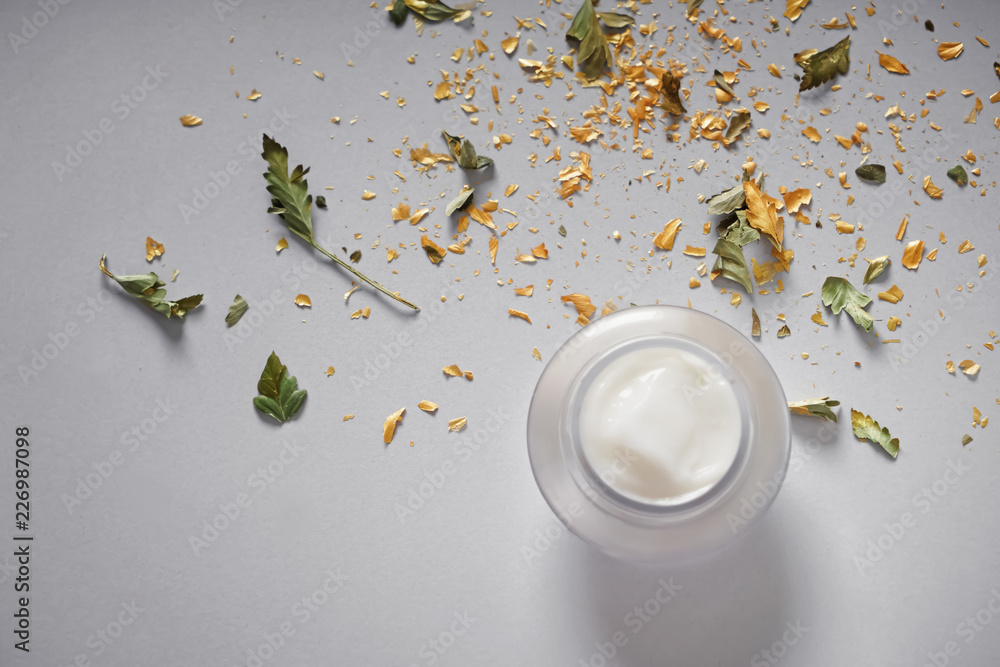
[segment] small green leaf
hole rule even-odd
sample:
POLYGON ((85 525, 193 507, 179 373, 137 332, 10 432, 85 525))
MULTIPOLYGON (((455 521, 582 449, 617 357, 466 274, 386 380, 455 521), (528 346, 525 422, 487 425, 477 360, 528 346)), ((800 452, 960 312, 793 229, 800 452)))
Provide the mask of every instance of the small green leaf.
POLYGON ((395 25, 399 26, 404 23, 408 12, 408 8, 403 0, 395 0, 389 12, 390 18, 395 25))
POLYGON ((567 231, 564 225, 560 225, 557 231, 560 235, 564 237, 567 235, 567 231))
POLYGON ((883 428, 873 419, 869 416, 852 408, 851 413, 853 433, 859 439, 866 440, 879 445, 894 459, 898 458, 899 448, 898 438, 892 438, 887 428, 883 428))
POLYGON ((237 324, 246 312, 248 308, 247 302, 238 294, 237 294, 232 305, 230 307, 227 315, 225 319, 228 327, 232 327, 237 324))
POLYGON ((947 171, 947 176, 957 183, 960 186, 966 186, 969 180, 968 175, 964 168, 960 165, 956 165, 947 171))
POLYGON ((863 284, 870 284, 883 273, 890 263, 890 260, 889 256, 882 256, 871 261, 863 279, 863 284))
POLYGON ((736 93, 726 81, 723 73, 718 70, 714 70, 713 78, 717 86, 727 93, 736 98, 736 93))
POLYGON ((269 165, 269 170, 263 175, 268 183, 267 190, 272 196, 272 207, 267 211, 279 215, 291 231, 312 244, 313 234, 311 215, 312 196, 308 194, 308 182, 303 178, 310 170, 299 165, 289 175, 288 170, 288 153, 286 149, 264 133, 262 156, 269 165))
POLYGON ((870 183, 883 184, 886 182, 886 171, 884 165, 874 164, 866 164, 857 168, 855 172, 859 179, 870 183))
POLYGON ((106 256, 102 256, 99 263, 100 270, 106 275, 114 280, 128 293, 139 300, 145 305, 169 318, 173 316, 183 319, 187 312, 199 306, 204 296, 199 294, 186 297, 174 302, 165 299, 166 295, 165 283, 161 281, 156 273, 118 276, 110 272, 106 267, 106 256))
POLYGON ((839 74, 847 74, 850 64, 849 52, 851 43, 849 36, 832 47, 818 52, 813 48, 795 55, 795 61, 804 71, 800 84, 800 92, 816 87, 834 78, 839 74))
POLYGON ((836 423, 838 420, 837 416, 830 408, 839 406, 841 402, 834 400, 829 400, 829 397, 809 399, 802 401, 788 402, 789 411, 795 414, 808 415, 821 417, 836 423))
POLYGON ((490 165, 495 164, 491 158, 477 154, 471 142, 467 139, 451 135, 444 131, 442 131, 451 153, 458 163, 461 168, 468 170, 478 170, 490 165))
POLYGON ((325 196, 320 195, 315 198, 315 202, 318 208, 326 209, 327 207, 325 196))
POLYGON ((404 0, 406 6, 411 10, 428 20, 437 22, 449 19, 459 22, 471 17, 471 11, 468 9, 456 9, 448 6, 441 2, 429 0, 404 0))
POLYGON ((464 210, 471 201, 474 193, 475 188, 465 189, 446 206, 446 215, 451 216, 455 211, 464 210))
POLYGON ((362 253, 361 250, 357 250, 349 255, 350 260, 354 263, 359 263, 362 257, 362 253))
POLYGON ((635 24, 634 18, 630 16, 611 12, 596 12, 600 20, 609 28, 616 29, 632 26, 635 24))
POLYGON ((748 269, 741 248, 736 244, 724 238, 720 238, 712 252, 718 256, 712 271, 712 277, 719 275, 742 285, 748 294, 753 293, 748 269))
POLYGON ((298 412, 307 396, 307 391, 297 389, 297 381, 295 377, 288 374, 286 366, 282 365, 276 354, 272 350, 257 385, 259 395, 252 400, 258 410, 273 417, 277 421, 282 423, 294 416, 298 412))
POLYGON ((824 305, 831 307, 834 314, 839 314, 843 309, 851 316, 858 325, 868 332, 873 331, 873 318, 863 309, 871 302, 871 298, 858 291, 846 279, 838 277, 828 277, 823 284, 821 294, 824 305))

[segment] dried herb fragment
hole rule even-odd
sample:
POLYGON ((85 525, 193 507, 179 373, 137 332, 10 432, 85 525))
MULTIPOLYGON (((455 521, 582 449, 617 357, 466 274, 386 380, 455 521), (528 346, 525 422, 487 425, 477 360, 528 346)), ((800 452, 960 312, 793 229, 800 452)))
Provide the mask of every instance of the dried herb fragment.
POLYGON ((721 276, 742 285, 748 294, 753 293, 748 268, 740 246, 726 239, 722 238, 717 241, 713 251, 717 258, 712 270, 712 277, 721 276))
POLYGON ((724 137, 724 143, 727 145, 736 140, 746 127, 748 127, 751 121, 751 113, 746 109, 734 112, 730 120, 729 126, 724 137))
POLYGON ((327 204, 325 196, 320 195, 315 198, 315 202, 318 208, 327 209, 327 204))
POLYGON ((751 332, 752 336, 757 337, 761 337, 761 326, 759 317, 755 309, 753 308, 751 309, 752 321, 752 327, 751 332))
POLYGON ((238 293, 234 299, 233 303, 230 307, 227 315, 225 319, 227 326, 231 327, 237 324, 246 312, 248 308, 247 302, 238 293))
POLYGON ((281 423, 291 418, 299 411, 307 396, 307 391, 298 389, 296 377, 288 375, 287 367, 281 363, 277 355, 272 350, 257 385, 258 395, 253 400, 254 406, 261 412, 271 416, 281 423))
POLYGON ((962 439, 962 444, 963 446, 968 445, 971 441, 972 443, 973 439, 970 435, 966 434, 963 434, 962 439))
POLYGON ((870 284, 883 273, 890 263, 890 259, 889 256, 882 256, 877 258, 870 263, 863 279, 863 284, 870 284))
POLYGON ((436 22, 452 19, 456 24, 473 16, 470 9, 455 9, 435 0, 403 0, 406 6, 421 18, 436 22))
POLYGON ((466 188, 446 206, 446 215, 451 216, 456 211, 464 210, 471 203, 475 188, 466 188))
POLYGON ((810 0, 786 0, 786 9, 783 15, 794 22, 800 17, 802 11, 808 4, 810 0))
POLYGON ((788 402, 788 406, 791 413, 796 414, 815 416, 821 417, 836 423, 838 420, 837 415, 830 409, 840 405, 840 401, 832 400, 827 397, 819 398, 809 399, 802 401, 788 402))
POLYGON ((451 135, 446 132, 442 131, 452 155, 462 168, 468 170, 478 170, 494 164, 491 158, 477 154, 471 142, 467 139, 451 135))
POLYGON ((435 244, 426 234, 421 237, 421 244, 427 254, 428 258, 435 264, 440 263, 444 258, 446 253, 445 249, 435 244))
POLYGON ((866 164, 857 168, 855 172, 859 179, 869 183, 882 184, 886 183, 886 171, 884 165, 874 164, 866 164))
POLYGON ((849 36, 830 48, 817 52, 814 48, 795 54, 794 60, 804 71, 799 88, 800 92, 816 87, 833 79, 839 74, 847 74, 850 63, 849 53, 851 41, 849 36))
POLYGON ((906 66, 900 61, 892 56, 877 51, 879 58, 879 64, 885 69, 890 72, 905 75, 911 74, 906 66))
POLYGON ((386 418, 383 428, 383 439, 385 444, 390 444, 394 436, 395 429, 397 425, 401 420, 406 408, 403 407, 386 418))
POLYGON ((377 290, 415 310, 419 308, 368 277, 338 257, 317 244, 314 238, 311 217, 312 196, 308 192, 308 184, 304 177, 310 169, 299 164, 289 175, 288 168, 288 152, 284 147, 264 133, 262 156, 269 165, 269 171, 263 174, 268 184, 267 189, 273 198, 268 212, 279 215, 289 230, 293 232, 337 264, 377 290))
POLYGON ((730 95, 736 98, 736 93, 725 79, 725 77, 722 72, 718 70, 714 70, 713 79, 717 87, 721 89, 730 95))
POLYGON ((148 307, 161 313, 167 317, 176 316, 183 319, 185 315, 199 305, 203 299, 203 295, 199 294, 186 297, 176 302, 166 300, 165 282, 161 281, 156 273, 118 276, 110 272, 105 266, 106 256, 102 256, 99 263, 99 267, 102 272, 117 282, 123 289, 148 307))
POLYGON ((968 183, 968 175, 964 168, 959 163, 947 171, 947 176, 959 185, 965 187, 968 183))
POLYGON ((681 218, 677 218, 666 223, 662 232, 656 235, 653 242, 655 247, 668 251, 672 249, 677 232, 680 228, 681 222, 681 218))
POLYGON ((898 457, 899 449, 899 443, 898 438, 892 438, 887 428, 882 427, 869 416, 852 408, 851 413, 853 434, 861 440, 866 440, 879 445, 894 459, 898 457))
POLYGON ((661 76, 660 101, 660 106, 669 113, 676 115, 684 115, 686 111, 679 94, 681 82, 680 78, 674 76, 669 70, 661 76))
POLYGON ((838 277, 828 277, 823 284, 821 295, 824 305, 830 307, 834 314, 839 314, 843 309, 851 316, 858 325, 868 332, 873 331, 873 318, 863 309, 871 302, 871 298, 858 291, 846 279, 838 277))
POLYGON ((698 9, 702 4, 703 0, 686 0, 687 7, 686 8, 686 17, 690 18, 696 15, 698 9))
POLYGON ((390 18, 395 25, 400 26, 404 23, 408 13, 408 8, 404 0, 395 0, 389 12, 390 18))
POLYGON ((779 329, 777 333, 777 337, 780 338, 789 336, 792 333, 786 323, 779 329))

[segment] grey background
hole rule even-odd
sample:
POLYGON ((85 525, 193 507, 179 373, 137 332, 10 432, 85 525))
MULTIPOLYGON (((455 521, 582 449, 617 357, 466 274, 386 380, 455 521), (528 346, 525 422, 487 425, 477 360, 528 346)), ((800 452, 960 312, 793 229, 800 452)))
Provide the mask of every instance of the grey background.
MULTIPOLYGON (((750 85, 772 106, 728 152, 700 142, 665 143, 662 120, 642 140, 655 151, 651 162, 630 151, 631 128, 617 130, 624 151, 589 145, 596 182, 569 207, 554 196, 552 180, 581 146, 563 135, 600 96, 566 78, 547 89, 531 83, 498 44, 517 28, 513 16, 542 18, 549 30, 522 31, 519 58, 529 37, 561 56, 571 3, 487 2, 473 26, 384 27, 345 62, 344 50, 373 15, 366 4, 244 1, 223 14, 211 2, 70 2, 15 51, 9 39, 40 6, 30 1, 4 2, 0 64, 4 206, 0 234, 4 535, 13 535, 14 427, 31 426, 32 652, 13 650, 13 559, 1 548, 3 665, 240 665, 286 622, 294 632, 264 665, 602 665, 597 646, 624 630, 627 641, 608 665, 768 665, 761 652, 777 644, 786 665, 917 665, 955 641, 954 665, 993 665, 1000 652, 1000 618, 969 636, 959 628, 1000 590, 996 427, 972 429, 973 404, 995 422, 1000 385, 989 341, 997 319, 996 137, 991 104, 1000 20, 989 2, 910 2, 905 16, 881 1, 873 18, 857 7, 850 74, 803 96, 796 111, 793 52, 832 44, 846 33, 817 25, 849 5, 814 2, 795 25, 781 15, 784 3, 726 3, 752 71, 741 73, 737 91, 747 105, 750 85), (759 342, 792 399, 827 395, 843 400, 838 427, 795 417, 791 475, 759 528, 719 557, 683 567, 642 568, 608 560, 563 531, 534 486, 523 438, 528 401, 542 364, 578 327, 558 297, 575 290, 601 302, 690 304, 749 332, 751 304, 763 315, 766 332, 759 342), (700 198, 729 187, 747 156, 758 156, 770 194, 780 186, 813 188, 812 227, 786 222, 787 245, 797 252, 782 295, 745 296, 737 309, 710 283, 687 288, 698 261, 680 254, 686 244, 712 247, 700 198), (318 238, 365 252, 360 267, 425 308, 417 316, 364 288, 343 303, 350 279, 290 235, 268 214, 257 141, 276 113, 291 116, 277 137, 310 172, 311 191, 328 197, 330 210, 313 212, 318 238), (437 207, 422 223, 444 246, 455 232, 443 206, 468 179, 518 213, 519 225, 501 240, 496 274, 488 258, 488 230, 472 223, 468 252, 434 267, 419 248, 420 231, 388 215, 398 201, 437 207), (860 286, 866 257, 892 256, 888 278, 864 290, 872 295, 896 283, 906 292, 901 304, 871 304, 882 342, 824 309, 827 328, 811 323, 826 275, 844 275, 860 286), (97 270, 103 252, 116 273, 181 272, 167 294, 205 293, 205 304, 181 323, 143 309, 97 270), (498 163, 494 173, 466 175, 439 167, 423 177, 390 151, 403 143, 445 151, 441 129, 465 134, 498 163), (273 349, 310 394, 299 418, 278 428, 250 405, 257 377, 273 349), (861 119, 871 126, 872 161, 906 168, 878 191, 852 176, 861 156, 834 143, 861 119), (435 102, 428 82, 478 64, 478 127, 452 101, 435 102), (897 462, 850 435, 849 407, 875 415, 902 443, 897 462), (274 310, 234 340, 222 320, 236 292, 258 310, 276 290, 274 310), (907 272, 894 231, 905 213, 911 220, 907 237, 940 248, 937 260, 907 272), (625 619, 669 578, 682 589, 636 633, 625 619), (943 173, 971 147, 980 158, 981 187, 958 189, 943 173), (114 126, 79 164, 59 178, 53 166, 106 119, 114 126), (122 463, 72 512, 63 499, 117 451, 122 463), (250 502, 205 549, 190 545, 242 493, 250 502), (238 173, 188 222, 182 212, 232 160, 238 173), (895 148, 883 113, 892 104, 928 117, 904 124, 904 154, 895 148), (36 376, 18 372, 71 324, 76 332, 36 376), (165 74, 122 119, 115 102, 142 83, 148 66, 165 74), (396 509, 429 477, 446 479, 413 515, 401 520, 396 509), (653 234, 678 215, 685 223, 673 252, 651 251, 653 234), (561 125, 548 148, 527 135, 544 106, 561 125), (121 439, 153 416, 159 400, 172 408, 134 450, 121 439), (486 30, 490 53, 456 65, 448 56, 486 30), (380 442, 383 418, 405 405, 408 411, 391 446, 380 442), (456 614, 473 619, 444 653, 430 658, 431 641, 446 642, 456 614), (963 41, 967 50, 956 62, 938 59, 933 39, 963 41), (877 66, 876 47, 908 64, 911 76, 891 75, 877 66), (110 644, 100 639, 131 603, 142 609, 110 644), (547 261, 516 265, 514 255, 544 241, 551 252, 547 261), (976 125, 961 122, 974 100, 958 93, 971 87, 987 106, 976 125), (945 361, 981 362, 978 378, 946 374, 945 361), (829 214, 854 222, 873 219, 856 235, 837 235, 829 214), (474 382, 445 378, 439 368, 454 363, 475 372, 474 382), (151 267, 142 257, 147 234, 167 247, 151 267), (946 194, 933 202, 918 187, 927 172, 946 194), (924 512, 916 496, 936 483, 944 494, 924 512), (858 564, 880 537, 890 547, 877 563, 858 564), (854 252, 858 235, 869 243, 853 269, 837 260, 854 252), (329 571, 347 578, 336 593, 319 596, 329 571), (808 630, 791 646, 780 646, 789 623, 808 630), (182 128, 177 117, 189 113, 205 118, 202 128, 182 128), (908 512, 914 519, 898 539, 885 536, 908 512), (777 312, 785 313, 792 336, 777 340, 777 312), (496 152, 488 138, 503 131, 515 141, 496 152), (469 417, 463 434, 447 433, 447 419, 469 417), (328 598, 303 620, 302 598, 328 598), (819 146, 800 135, 809 124, 824 133, 819 146), (261 484, 253 475, 270 464, 281 473, 261 484), (849 172, 849 192, 822 171, 849 172), (433 417, 415 408, 424 398, 441 404, 433 417), (533 325, 505 315, 509 306, 529 312, 533 325), (514 297, 512 287, 531 283, 533 298, 514 297), (400 257, 387 266, 384 248, 401 244, 400 257), (367 305, 372 318, 350 321, 349 312, 367 305), (292 303, 299 292, 312 296, 311 310, 292 303), (920 106, 925 92, 941 88, 946 95, 920 106), (884 326, 891 314, 904 321, 893 335, 884 326), (785 68, 780 81, 765 70, 771 61, 785 68), (500 113, 489 98, 493 82, 500 88, 500 113), (284 234, 291 247, 275 256, 274 245, 284 234), (543 163, 560 144, 563 161, 543 163), (773 14, 781 32, 763 32, 773 14), (654 185, 671 175, 670 193, 654 185), (965 238, 977 249, 956 254, 965 238), (990 258, 980 278, 977 255, 990 258)), ((654 43, 665 44, 668 30, 709 72, 696 74, 689 111, 715 107, 705 83, 714 67, 735 69, 735 58, 705 46, 678 6, 642 5, 641 24, 660 11, 654 43)))

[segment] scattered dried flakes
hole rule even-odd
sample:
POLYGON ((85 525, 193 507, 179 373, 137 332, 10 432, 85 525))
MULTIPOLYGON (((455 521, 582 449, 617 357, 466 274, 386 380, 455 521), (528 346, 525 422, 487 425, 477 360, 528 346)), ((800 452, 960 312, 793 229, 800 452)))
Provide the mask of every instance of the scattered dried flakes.
POLYGON ((947 361, 946 362, 946 370, 950 373, 954 373, 955 369, 955 366, 953 361, 949 360, 947 361))
POLYGON ((933 199, 941 199, 943 194, 942 189, 935 185, 932 181, 930 175, 926 175, 923 180, 923 190, 933 199))
POLYGON ((913 270, 917 269, 923 257, 924 241, 920 240, 916 240, 908 243, 904 251, 902 258, 902 264, 907 268, 913 270))
POLYGON ((452 432, 456 432, 460 431, 465 427, 467 422, 467 418, 463 417, 449 420, 448 426, 448 430, 452 432))
POLYGON ((786 210, 791 214, 797 213, 802 205, 810 205, 812 195, 810 190, 806 188, 802 188, 787 192, 782 195, 785 205, 786 210))
POLYGON ((887 326, 890 331, 895 331, 897 327, 901 324, 902 320, 898 317, 892 315, 887 322, 887 326))
POLYGON ((571 302, 574 306, 578 314, 577 323, 584 327, 590 320, 590 318, 596 310, 596 306, 591 301, 590 297, 579 293, 574 293, 560 297, 563 303, 571 302))
POLYGON ((295 297, 294 301, 297 306, 302 307, 311 307, 311 301, 310 297, 304 294, 300 294, 295 297))
POLYGON ((974 246, 969 240, 965 240, 959 245, 958 250, 958 254, 963 254, 970 251, 974 249, 974 246))
POLYGON ((183 127, 194 127, 202 125, 203 121, 202 118, 192 115, 185 115, 178 117, 183 127))
POLYGON ((532 355, 536 360, 541 361, 542 361, 540 352, 539 351, 537 347, 534 347, 532 351, 532 355))
POLYGON ((472 373, 467 371, 462 371, 456 364, 452 364, 452 365, 441 368, 446 375, 454 377, 464 377, 468 380, 472 381, 472 373))
POLYGON ((282 237, 277 244, 274 251, 278 252, 289 247, 288 243, 285 237, 282 237))
MULTIPOLYGON (((386 418, 383 428, 383 439, 385 444, 391 444, 397 424, 401 421, 406 410, 405 406, 386 418)), ((343 418, 346 422, 347 417, 343 418)))
POLYGON ((908 222, 908 218, 904 217, 899 226, 896 235, 896 240, 902 240, 905 234, 907 228, 908 222))
POLYGON ((761 326, 759 317, 755 309, 751 308, 752 323, 751 330, 751 335, 754 337, 761 337, 761 326))
POLYGON ((897 285, 893 284, 892 287, 885 291, 878 293, 878 298, 891 303, 898 303, 903 297, 903 292, 897 285))
POLYGON ((777 332, 777 337, 781 338, 789 336, 792 333, 787 325, 783 325, 777 332))
POLYGON ((835 224, 838 233, 845 234, 853 234, 855 231, 855 225, 841 221, 837 221, 835 224))
POLYGON ((880 52, 876 50, 876 52, 879 56, 879 64, 885 69, 890 72, 903 75, 907 75, 911 73, 904 64, 892 56, 880 52))
POLYGON ((978 114, 983 110, 984 106, 980 98, 977 97, 974 104, 973 108, 968 115, 964 117, 963 122, 970 124, 975 124, 977 121, 978 114))
POLYGON ((528 316, 525 312, 513 309, 508 309, 508 314, 512 316, 517 317, 524 320, 530 324, 532 319, 528 316))
POLYGON ((322 72, 315 70, 313 72, 314 76, 321 80, 325 80, 325 74, 322 72))
POLYGON ((418 408, 425 412, 432 413, 436 412, 439 408, 438 404, 427 400, 423 400, 418 403, 418 408))
POLYGON ((548 252, 546 248, 544 242, 538 246, 534 248, 532 248, 531 252, 534 257, 541 259, 548 259, 548 252))
POLYGON ((372 200, 376 197, 375 193, 368 190, 364 190, 362 195, 361 198, 366 201, 372 200))
POLYGON ((164 245, 156 241, 151 237, 147 236, 146 243, 146 253, 145 257, 147 262, 151 262, 155 257, 160 256, 164 253, 165 249, 164 245))
POLYGON ((820 311, 818 311, 812 315, 810 319, 815 323, 821 326, 828 326, 828 323, 824 320, 820 311))
POLYGON ((255 89, 252 89, 251 95, 248 95, 246 99, 250 101, 255 101, 261 97, 263 94, 255 89))
POLYGON ((431 262, 438 265, 444 258, 446 253, 445 249, 435 244, 426 234, 421 237, 421 244, 431 262))
POLYGON ((703 247, 696 247, 687 245, 683 253, 686 255, 694 257, 704 257, 706 254, 706 249, 703 247))
POLYGON ((508 37, 501 41, 501 47, 506 54, 509 55, 513 54, 517 47, 518 46, 520 33, 517 33, 516 35, 508 37))
POLYGON ((821 140, 821 136, 817 130, 813 127, 809 126, 802 131, 802 134, 808 138, 811 141, 818 144, 821 140))
POLYGON ((491 236, 489 240, 489 251, 491 259, 491 263, 495 265, 496 263, 496 259, 499 242, 496 236, 491 236))
POLYGON ((533 285, 529 285, 524 287, 514 289, 515 294, 522 296, 531 297, 533 293, 533 285))

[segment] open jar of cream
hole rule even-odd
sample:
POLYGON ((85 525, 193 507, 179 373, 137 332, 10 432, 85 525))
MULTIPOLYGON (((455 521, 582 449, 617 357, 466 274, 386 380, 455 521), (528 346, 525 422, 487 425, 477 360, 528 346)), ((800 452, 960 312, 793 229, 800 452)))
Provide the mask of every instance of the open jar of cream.
POLYGON ((780 382, 765 358, 747 338, 717 318, 686 308, 667 306, 643 306, 621 310, 596 320, 569 339, 549 362, 538 381, 529 410, 527 430, 529 457, 538 486, 549 505, 572 532, 616 558, 648 562, 689 560, 721 549, 749 528, 769 506, 783 481, 790 453, 790 419, 780 382))

